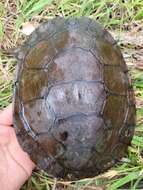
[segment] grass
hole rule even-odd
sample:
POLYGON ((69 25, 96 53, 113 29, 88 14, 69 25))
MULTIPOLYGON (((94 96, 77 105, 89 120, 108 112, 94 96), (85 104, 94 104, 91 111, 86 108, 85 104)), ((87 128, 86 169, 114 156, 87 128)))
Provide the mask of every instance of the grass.
MULTIPOLYGON (((104 0, 100 1, 96 0, 24 0, 1 0, 0 5, 0 45, 1 49, 0 54, 0 108, 6 107, 12 100, 13 81, 16 63, 16 61, 13 57, 6 54, 6 51, 10 48, 16 47, 21 44, 26 37, 21 32, 22 24, 26 22, 37 24, 56 16, 62 16, 66 17, 71 16, 79 16, 84 15, 98 20, 107 28, 111 30, 128 31, 137 31, 141 29, 143 25, 143 0, 104 0)), ((41 172, 34 172, 32 176, 26 184, 22 188, 22 190, 49 190, 62 189, 71 190, 75 189, 80 190, 92 189, 97 190, 105 189, 109 190, 124 189, 129 189, 134 190, 139 189, 143 189, 143 107, 141 106, 143 101, 143 76, 141 71, 131 67, 130 71, 135 91, 138 108, 137 111, 137 125, 134 137, 132 141, 132 145, 128 148, 128 153, 124 159, 118 164, 102 175, 89 179, 80 180, 76 182, 59 182, 54 179, 49 178, 48 174, 41 172)))

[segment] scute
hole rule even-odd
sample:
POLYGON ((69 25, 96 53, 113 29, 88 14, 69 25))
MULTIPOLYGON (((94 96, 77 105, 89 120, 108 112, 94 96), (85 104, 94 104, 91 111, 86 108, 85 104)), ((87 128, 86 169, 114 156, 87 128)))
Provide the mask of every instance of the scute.
POLYGON ((42 24, 33 32, 21 48, 17 50, 16 54, 18 61, 14 90, 14 125, 19 142, 22 147, 30 156, 40 169, 47 171, 51 176, 72 180, 87 177, 92 177, 108 169, 124 156, 128 146, 131 142, 134 132, 136 117, 136 112, 134 94, 131 83, 128 76, 128 70, 120 50, 112 36, 99 24, 95 21, 86 17, 80 17, 78 18, 56 18, 42 24))
POLYGON ((127 95, 127 91, 129 87, 129 83, 127 75, 121 68, 122 67, 110 66, 104 66, 104 78, 105 84, 107 88, 108 91, 114 93, 121 95, 127 95))
POLYGON ((37 98, 39 98, 43 97, 47 88, 48 82, 47 72, 43 70, 35 70, 23 69, 23 72, 21 73, 21 77, 17 83, 18 88, 20 86, 18 89, 19 96, 21 97, 23 102, 27 102, 37 98), (32 76, 32 81, 31 79, 32 76))
POLYGON ((87 114, 94 113, 98 113, 101 111, 102 107, 103 101, 105 98, 104 88, 103 85, 98 82, 94 82, 74 81, 75 82, 71 82, 55 86, 51 88, 47 97, 47 102, 55 114, 59 117, 60 117, 77 113, 82 113, 87 114), (93 94, 96 93, 96 96, 93 94))
POLYGON ((49 41, 44 42, 46 41, 41 41, 29 51, 25 58, 25 67, 29 69, 38 69, 47 68, 52 61, 53 57, 55 56, 56 52, 55 48, 54 48, 52 43, 51 40, 47 40, 49 41))

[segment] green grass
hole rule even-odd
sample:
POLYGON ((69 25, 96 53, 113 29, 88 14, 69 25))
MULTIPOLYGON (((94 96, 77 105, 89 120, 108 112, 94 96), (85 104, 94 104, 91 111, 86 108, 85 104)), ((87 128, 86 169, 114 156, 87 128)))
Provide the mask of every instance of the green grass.
MULTIPOLYGON (((107 28, 111 30, 128 30, 133 31, 143 27, 143 0, 89 0, 55 0, 57 1, 49 0, 17 0, 9 1, 1 0, 0 5, 0 44, 1 48, 0 59, 0 108, 6 107, 12 100, 13 83, 16 61, 13 57, 6 54, 7 49, 10 48, 16 47, 22 43, 25 37, 20 31, 21 26, 25 22, 39 23, 56 16, 62 16, 66 17, 71 16, 79 16, 84 15, 98 20, 107 28)), ((134 190, 139 189, 143 189, 143 109, 140 104, 143 100, 143 76, 142 72, 131 67, 131 75, 138 103, 137 116, 137 125, 134 137, 132 141, 132 145, 129 147, 128 152, 124 160, 107 172, 105 174, 89 179, 80 180, 74 183, 60 182, 50 178, 46 173, 40 172, 34 172, 31 178, 22 188, 22 190, 48 190, 63 189, 71 190, 75 189, 79 190, 88 189, 105 189, 109 190, 124 189, 129 189, 134 190)))
POLYGON ((52 17, 56 15, 65 16, 81 16, 81 15, 94 17, 108 26, 118 26, 125 23, 129 21, 131 22, 137 20, 139 20, 143 18, 143 5, 142 0, 135 0, 137 1, 129 0, 128 1, 118 0, 114 1, 110 0, 104 0, 100 1, 96 0, 64 0, 60 1, 46 0, 35 1, 35 0, 28 1, 24 0, 25 3, 20 3, 19 1, 18 8, 18 12, 20 12, 20 14, 17 20, 17 23, 20 24, 25 20, 30 19, 32 19, 34 16, 43 12, 43 16, 48 16, 52 17), (45 10, 45 14, 43 11, 44 7, 52 3, 53 7, 51 12, 48 8, 45 10))

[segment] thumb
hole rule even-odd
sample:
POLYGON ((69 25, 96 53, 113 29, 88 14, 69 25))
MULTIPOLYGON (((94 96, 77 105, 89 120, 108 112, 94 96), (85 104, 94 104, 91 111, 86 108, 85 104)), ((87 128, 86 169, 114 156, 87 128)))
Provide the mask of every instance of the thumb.
POLYGON ((7 125, 8 126, 13 124, 13 117, 12 104, 9 105, 9 106, 2 111, 0 113, 0 125, 7 125))

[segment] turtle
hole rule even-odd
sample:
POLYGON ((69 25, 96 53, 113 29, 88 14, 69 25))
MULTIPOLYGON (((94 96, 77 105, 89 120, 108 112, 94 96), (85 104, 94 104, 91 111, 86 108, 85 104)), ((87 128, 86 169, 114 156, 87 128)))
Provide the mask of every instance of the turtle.
POLYGON ((129 75, 129 71, 117 42, 113 38, 111 34, 99 23, 95 20, 84 16, 82 17, 68 17, 70 18, 57 17, 49 20, 43 23, 38 27, 34 31, 20 48, 15 51, 15 55, 18 61, 14 86, 14 126, 18 140, 23 150, 28 153, 39 169, 46 171, 50 176, 65 180, 76 180, 89 177, 93 177, 101 173, 106 171, 121 159, 127 153, 127 149, 131 142, 134 133, 136 121, 136 110, 133 86, 129 75))

